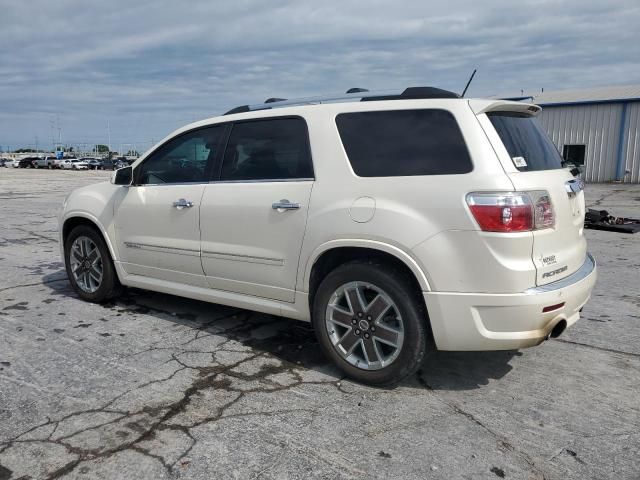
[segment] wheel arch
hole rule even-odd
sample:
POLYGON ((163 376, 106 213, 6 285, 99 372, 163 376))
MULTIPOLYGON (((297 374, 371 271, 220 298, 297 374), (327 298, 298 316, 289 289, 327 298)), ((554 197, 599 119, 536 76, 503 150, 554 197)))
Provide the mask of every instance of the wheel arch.
POLYGON ((395 266, 403 271, 412 282, 418 293, 432 290, 424 273, 415 260, 397 247, 379 242, 365 240, 353 242, 332 241, 315 250, 307 264, 305 271, 304 291, 308 292, 310 307, 313 303, 314 294, 323 278, 332 270, 346 261, 357 259, 378 260, 395 266))
POLYGON ((77 212, 70 215, 63 220, 60 233, 62 257, 64 263, 66 263, 65 255, 64 251, 66 240, 68 236, 74 228, 81 225, 85 225, 95 229, 100 233, 109 251, 112 260, 116 266, 116 271, 120 277, 119 267, 117 269, 117 258, 115 250, 105 229, 97 219, 89 214, 77 212))

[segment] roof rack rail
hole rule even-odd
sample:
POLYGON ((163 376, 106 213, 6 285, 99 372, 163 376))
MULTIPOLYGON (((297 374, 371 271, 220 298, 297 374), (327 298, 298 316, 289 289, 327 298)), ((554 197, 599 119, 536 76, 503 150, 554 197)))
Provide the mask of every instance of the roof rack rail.
POLYGON ((366 89, 354 88, 350 89, 347 93, 323 96, 309 97, 288 100, 275 98, 269 98, 265 103, 259 104, 238 106, 226 112, 225 115, 290 106, 357 101, 373 101, 392 100, 415 99, 456 98, 460 98, 459 95, 453 92, 433 87, 410 87, 400 91, 396 90, 388 91, 370 92, 366 89))
POLYGON ((369 90, 364 88, 356 87, 352 88, 346 91, 347 94, 365 92, 369 92, 369 90))

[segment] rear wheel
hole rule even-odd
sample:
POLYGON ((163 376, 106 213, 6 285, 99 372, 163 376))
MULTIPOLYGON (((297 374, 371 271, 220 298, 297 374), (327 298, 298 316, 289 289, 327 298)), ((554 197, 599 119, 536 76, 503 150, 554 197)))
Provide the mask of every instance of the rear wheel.
POLYGON ((85 225, 81 225, 73 229, 65 241, 65 259, 67 275, 74 289, 82 299, 93 302, 99 302, 107 300, 119 294, 121 289, 109 251, 102 237, 95 229, 85 225))
POLYGON ((332 271, 321 283, 315 295, 313 309, 313 322, 315 331, 321 346, 327 356, 350 377, 361 382, 376 385, 390 385, 398 382, 418 369, 425 355, 427 346, 427 317, 417 292, 406 275, 390 265, 359 261, 355 261, 343 265, 332 271))

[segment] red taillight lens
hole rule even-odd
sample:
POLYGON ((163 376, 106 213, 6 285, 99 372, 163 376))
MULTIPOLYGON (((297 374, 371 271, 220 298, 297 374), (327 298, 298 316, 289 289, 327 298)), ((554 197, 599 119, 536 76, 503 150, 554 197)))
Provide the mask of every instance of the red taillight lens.
POLYGON ((549 194, 545 192, 505 192, 503 193, 471 193, 467 195, 466 201, 475 219, 483 231, 498 232, 519 232, 530 231, 540 228, 554 227, 555 218, 549 194))

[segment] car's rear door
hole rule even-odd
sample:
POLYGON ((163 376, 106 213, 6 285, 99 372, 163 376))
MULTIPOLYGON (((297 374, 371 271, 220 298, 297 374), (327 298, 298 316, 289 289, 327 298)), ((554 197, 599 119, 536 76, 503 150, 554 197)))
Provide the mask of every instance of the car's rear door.
POLYGON ((279 117, 239 122, 232 124, 223 160, 213 182, 206 186, 202 200, 200 225, 201 231, 202 264, 210 288, 290 302, 294 301, 297 268, 305 229, 310 196, 313 183, 313 174, 306 123, 301 117, 279 117))
POLYGON ((225 126, 210 126, 188 132, 171 140, 159 148, 134 168, 134 183, 116 203, 114 213, 117 244, 120 260, 126 273, 162 280, 205 287, 207 286, 200 259, 200 202, 225 130, 225 126))
POLYGON ((543 285, 564 278, 579 269, 585 261, 586 253, 586 243, 583 232, 584 226, 585 205, 582 180, 573 177, 568 168, 563 168, 559 152, 532 114, 538 109, 528 109, 524 104, 521 111, 492 111, 482 116, 483 125, 516 191, 547 191, 551 199, 555 220, 553 228, 538 229, 533 232, 533 241, 532 259, 537 269, 537 285, 543 285))

